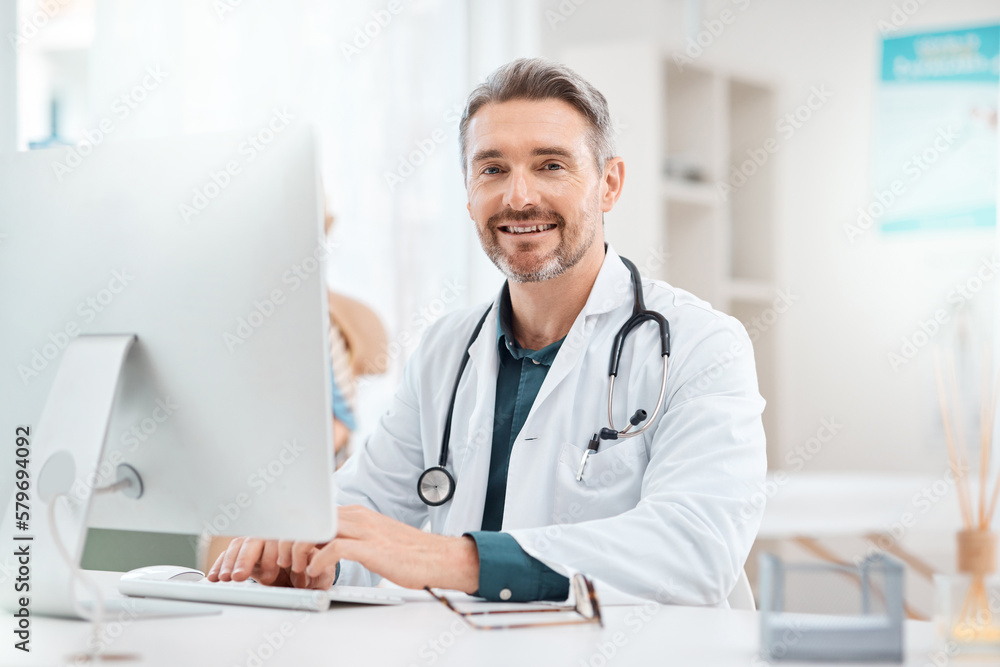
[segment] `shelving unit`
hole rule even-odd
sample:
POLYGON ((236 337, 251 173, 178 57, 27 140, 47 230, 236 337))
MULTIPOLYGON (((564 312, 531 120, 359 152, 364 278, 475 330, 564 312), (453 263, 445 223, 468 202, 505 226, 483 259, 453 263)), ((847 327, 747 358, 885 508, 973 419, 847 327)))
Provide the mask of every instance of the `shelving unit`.
POLYGON ((774 158, 776 93, 771 86, 697 64, 679 66, 671 53, 664 53, 650 43, 596 45, 565 51, 559 58, 598 88, 607 97, 617 131, 616 144, 626 166, 624 194, 606 220, 606 237, 620 253, 632 259, 644 273, 694 293, 745 324, 753 337, 761 393, 769 403, 764 415, 770 461, 778 462, 780 397, 778 357, 781 317, 766 312, 773 307, 780 281, 777 271, 774 158), (665 254, 666 262, 654 261, 665 254))
POLYGON ((719 191, 710 184, 675 178, 665 177, 662 182, 662 195, 666 200, 697 205, 712 206, 719 205, 721 201, 719 191))

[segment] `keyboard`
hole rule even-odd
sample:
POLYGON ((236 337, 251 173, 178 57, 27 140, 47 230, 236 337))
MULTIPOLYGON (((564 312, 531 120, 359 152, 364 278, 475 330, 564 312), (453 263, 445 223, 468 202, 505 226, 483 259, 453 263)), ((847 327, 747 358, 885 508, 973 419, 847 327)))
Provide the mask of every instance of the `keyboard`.
POLYGON ((303 589, 267 586, 252 581, 234 582, 210 582, 206 579, 195 581, 171 580, 161 581, 130 577, 127 573, 119 581, 118 591, 126 596, 158 598, 196 602, 317 611, 326 611, 332 603, 387 605, 401 604, 406 601, 389 589, 347 586, 335 586, 325 590, 303 589))

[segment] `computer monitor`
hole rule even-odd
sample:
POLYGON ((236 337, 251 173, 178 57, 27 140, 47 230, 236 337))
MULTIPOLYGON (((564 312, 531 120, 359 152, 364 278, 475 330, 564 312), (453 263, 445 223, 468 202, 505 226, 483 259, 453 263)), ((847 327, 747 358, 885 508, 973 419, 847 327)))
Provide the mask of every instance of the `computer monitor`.
POLYGON ((0 156, 0 444, 0 504, 10 500, 1 519, 0 603, 16 609, 19 599, 11 580, 20 567, 12 545, 31 545, 33 613, 65 613, 65 582, 45 568, 59 567, 50 539, 45 497, 61 492, 55 521, 72 558, 80 559, 87 526, 189 534, 205 533, 325 541, 335 534, 327 297, 323 266, 327 255, 315 143, 311 130, 274 118, 258 131, 101 145, 85 151, 63 148, 0 156), (142 480, 120 491, 94 494, 134 470, 142 480))

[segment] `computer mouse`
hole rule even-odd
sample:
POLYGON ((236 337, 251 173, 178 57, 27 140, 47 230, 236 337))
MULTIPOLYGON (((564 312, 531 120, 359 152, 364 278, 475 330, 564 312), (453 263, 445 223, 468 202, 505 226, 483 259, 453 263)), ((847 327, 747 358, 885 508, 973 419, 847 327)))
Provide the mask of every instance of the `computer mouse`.
POLYGON ((180 566, 168 565, 160 565, 158 566, 148 566, 135 569, 123 574, 121 578, 123 580, 168 581, 168 580, 181 581, 199 581, 205 577, 204 573, 194 569, 180 566))

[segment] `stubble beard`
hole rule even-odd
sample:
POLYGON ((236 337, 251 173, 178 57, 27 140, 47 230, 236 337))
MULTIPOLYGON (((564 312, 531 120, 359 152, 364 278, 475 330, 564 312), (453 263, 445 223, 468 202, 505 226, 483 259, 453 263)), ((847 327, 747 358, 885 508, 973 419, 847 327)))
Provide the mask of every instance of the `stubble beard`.
POLYGON ((561 275, 581 261, 592 245, 596 236, 597 225, 587 222, 572 229, 567 226, 564 218, 553 210, 543 212, 525 211, 508 211, 491 217, 484 228, 477 224, 476 228, 484 252, 509 281, 517 283, 530 283, 546 281, 561 275), (525 220, 541 220, 548 224, 555 224, 560 236, 558 245, 539 261, 533 261, 530 266, 522 266, 515 263, 515 257, 521 252, 530 251, 534 241, 526 241, 517 245, 512 253, 508 253, 500 244, 498 227, 508 222, 516 222, 525 220))

